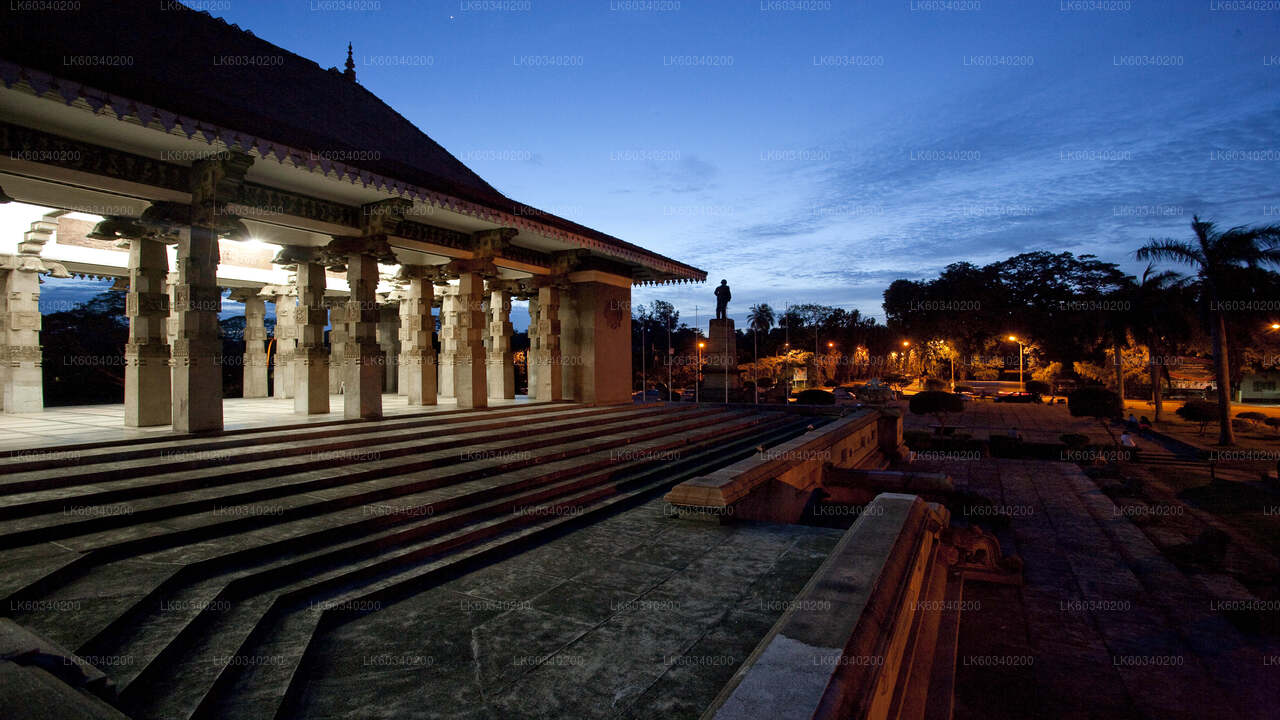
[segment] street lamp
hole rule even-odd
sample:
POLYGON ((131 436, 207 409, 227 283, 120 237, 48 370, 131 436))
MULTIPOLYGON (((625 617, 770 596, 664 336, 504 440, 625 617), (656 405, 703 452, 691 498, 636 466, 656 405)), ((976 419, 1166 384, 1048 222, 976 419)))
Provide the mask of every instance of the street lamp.
POLYGON ((695 382, 695 402, 700 402, 700 388, 702 377, 702 368, 701 351, 705 346, 705 342, 697 342, 697 372, 695 382))
POLYGON ((1009 335, 1007 339, 1012 342, 1015 342, 1019 347, 1019 381, 1021 390, 1025 391, 1024 374, 1024 362, 1023 358, 1024 350, 1024 345, 1015 335, 1009 335))

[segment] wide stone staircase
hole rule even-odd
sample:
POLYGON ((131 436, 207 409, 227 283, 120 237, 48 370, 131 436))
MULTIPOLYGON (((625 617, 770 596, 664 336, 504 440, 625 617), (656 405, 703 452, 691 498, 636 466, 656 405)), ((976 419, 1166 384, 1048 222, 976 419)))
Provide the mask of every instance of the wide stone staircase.
POLYGON ((816 418, 722 406, 668 405, 597 407, 559 403, 518 405, 499 409, 423 413, 375 422, 344 422, 228 432, 201 438, 160 438, 62 447, 48 453, 10 452, 0 457, 0 590, 4 616, 99 666, 110 680, 101 695, 132 718, 291 717, 309 645, 327 629, 369 612, 392 611, 395 602, 665 492, 681 482, 796 437, 816 418))

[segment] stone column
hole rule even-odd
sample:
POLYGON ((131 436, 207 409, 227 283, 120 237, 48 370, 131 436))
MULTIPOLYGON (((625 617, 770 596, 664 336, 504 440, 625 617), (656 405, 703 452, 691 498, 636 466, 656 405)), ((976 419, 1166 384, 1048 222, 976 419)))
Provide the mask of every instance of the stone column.
POLYGON ((530 341, 526 356, 527 394, 530 399, 539 399, 537 393, 537 365, 535 361, 536 349, 539 345, 538 339, 539 309, 537 294, 536 293, 528 298, 529 322, 527 332, 530 341))
POLYGON ((326 285, 325 266, 319 262, 300 261, 297 265, 297 277, 298 299, 296 328, 298 341, 293 362, 295 414, 324 414, 329 412, 329 352, 324 343, 324 332, 327 316, 324 300, 326 285))
MULTIPOLYGON (((169 313, 166 322, 166 328, 168 344, 171 350, 176 343, 178 332, 177 299, 178 272, 169 272, 166 276, 166 285, 169 296, 169 313)), ((169 364, 172 368, 172 359, 169 364)))
POLYGON ((511 301, 509 292, 499 289, 493 289, 490 294, 489 310, 490 314, 489 333, 490 339, 487 354, 488 366, 487 370, 488 388, 488 398, 493 399, 515 399, 515 382, 511 343, 513 328, 510 318, 511 301))
POLYGON ((285 399, 295 397, 295 383, 294 363, 297 345, 297 329, 296 325, 297 313, 296 279, 287 286, 275 286, 276 293, 274 297, 276 322, 274 331, 275 341, 275 371, 273 397, 285 399))
MULTIPOLYGON (((400 320, 398 303, 389 303, 379 304, 378 313, 378 322, 376 335, 379 346, 383 353, 385 360, 383 376, 383 392, 390 393, 398 393, 400 344, 399 339, 400 320)), ((394 294, 387 299, 395 299, 394 294)))
POLYGON ((7 371, 4 381, 2 406, 5 413, 20 413, 39 412, 43 410, 42 351, 40 344, 41 315, 39 309, 39 275, 45 268, 39 256, 43 246, 57 230, 57 223, 41 220, 32 223, 19 246, 14 265, 7 274, 3 290, 7 300, 3 332, 5 336, 7 371))
POLYGON ((539 289, 538 302, 538 345, 533 360, 537 365, 537 399, 544 401, 558 401, 563 399, 561 361, 561 329, 559 316, 560 302, 560 289, 554 286, 547 286, 539 289))
POLYGON ((457 346, 454 361, 454 392, 459 408, 487 407, 488 393, 485 350, 483 344, 486 323, 482 307, 484 292, 484 279, 478 272, 468 271, 460 274, 457 300, 457 346))
POLYGON ((410 332, 409 327, 410 321, 408 317, 409 309, 407 299, 407 291, 403 287, 397 291, 400 298, 397 308, 398 312, 397 348, 398 352, 396 359, 397 376, 396 389, 397 395, 408 396, 408 365, 407 352, 410 340, 406 335, 410 332))
POLYGON ((177 337, 173 349, 173 428, 175 432, 219 431, 223 428, 222 406, 221 341, 219 337, 218 314, 221 309, 221 294, 216 278, 219 259, 219 233, 235 229, 239 221, 226 212, 226 203, 240 185, 254 159, 245 153, 229 152, 194 162, 190 171, 191 197, 189 226, 179 237, 177 259, 178 283, 176 288, 178 320, 177 337))
POLYGON ((175 432, 196 432, 221 430, 223 426, 221 368, 219 362, 221 343, 218 333, 218 313, 221 308, 221 294, 216 282, 219 253, 217 233, 211 228, 193 225, 179 238, 177 259, 178 279, 175 287, 177 320, 176 338, 173 350, 172 424, 175 432))
POLYGON ((165 286, 168 269, 167 247, 162 241, 146 238, 134 238, 126 241, 129 247, 129 283, 126 304, 126 313, 129 324, 129 335, 125 350, 124 395, 124 424, 131 427, 168 425, 172 422, 170 348, 168 342, 170 306, 169 288, 165 286))
POLYGON ((345 299, 339 301, 331 302, 329 309, 329 323, 330 327, 329 338, 330 351, 329 368, 329 394, 342 394, 345 381, 345 346, 348 336, 348 329, 346 321, 347 303, 345 299))
MULTIPOLYGON (((630 278, 600 275, 603 281, 573 282, 570 292, 572 312, 567 315, 572 326, 571 351, 573 355, 572 373, 565 373, 570 379, 565 391, 576 401, 600 404, 627 403, 631 397, 630 278)), ((703 400, 708 400, 707 393, 705 384, 703 400)), ((724 386, 718 386, 722 395, 724 386)))
POLYGON ((409 405, 435 405, 437 401, 437 371, 436 354, 432 341, 435 322, 432 313, 434 286, 432 280, 420 276, 420 272, 409 278, 405 291, 407 297, 401 302, 402 332, 402 367, 405 371, 405 387, 409 405))
POLYGON ((456 287, 446 286, 441 289, 440 333, 439 376, 439 396, 453 398, 455 394, 454 387, 454 370, 457 346, 458 320, 456 309, 457 305, 456 287))
POLYGON ((9 360, 10 356, 8 344, 9 331, 8 296, 8 278, 12 271, 8 269, 0 268, 0 412, 5 411, 4 398, 7 393, 4 389, 8 387, 9 375, 9 360))
POLYGON ((377 342, 376 332, 379 312, 376 293, 379 277, 377 258, 370 254, 356 252, 348 255, 348 281, 352 292, 348 307, 349 337, 345 345, 346 378, 344 400, 344 417, 349 418, 377 418, 382 416, 381 396, 385 358, 377 342))
POLYGON ((245 349, 243 360, 243 398, 262 398, 268 396, 268 383, 269 361, 265 345, 267 338, 265 326, 265 298, 252 291, 244 297, 246 323, 244 333, 245 349))

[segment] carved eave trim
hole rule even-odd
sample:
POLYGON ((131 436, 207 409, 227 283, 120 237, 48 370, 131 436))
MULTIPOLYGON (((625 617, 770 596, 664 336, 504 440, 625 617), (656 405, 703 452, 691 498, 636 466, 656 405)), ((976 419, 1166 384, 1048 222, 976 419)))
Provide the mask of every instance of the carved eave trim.
POLYGON ((29 92, 39 97, 79 107, 94 114, 111 112, 119 121, 134 122, 146 128, 171 133, 177 129, 190 139, 198 136, 210 145, 220 144, 227 149, 255 152, 262 158, 274 157, 282 166, 287 160, 294 166, 342 180, 452 211, 501 226, 515 227, 647 267, 664 276, 654 281, 658 284, 673 281, 706 281, 706 272, 643 250, 621 247, 596 238, 568 231, 536 220, 537 215, 551 215, 527 206, 519 206, 514 213, 488 207, 331 160, 322 154, 309 152, 281 143, 185 116, 0 59, 0 80, 6 88, 29 92))
POLYGON ((596 270, 588 270, 570 273, 567 279, 572 283, 587 283, 591 282, 604 284, 629 289, 633 282, 628 278, 596 270))

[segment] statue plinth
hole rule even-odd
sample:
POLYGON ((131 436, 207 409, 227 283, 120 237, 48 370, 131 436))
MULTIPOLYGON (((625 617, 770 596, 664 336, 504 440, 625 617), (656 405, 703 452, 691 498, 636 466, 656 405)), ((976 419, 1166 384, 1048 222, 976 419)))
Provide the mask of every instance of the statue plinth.
MULTIPOLYGON (((716 391, 723 392, 726 386, 732 391, 741 388, 736 351, 736 337, 733 319, 711 319, 703 359, 703 391, 709 393, 716 391)), ((717 399, 713 394, 704 399, 713 401, 717 399)))

